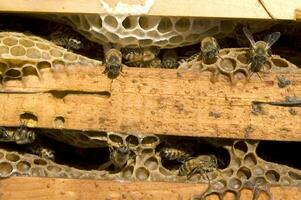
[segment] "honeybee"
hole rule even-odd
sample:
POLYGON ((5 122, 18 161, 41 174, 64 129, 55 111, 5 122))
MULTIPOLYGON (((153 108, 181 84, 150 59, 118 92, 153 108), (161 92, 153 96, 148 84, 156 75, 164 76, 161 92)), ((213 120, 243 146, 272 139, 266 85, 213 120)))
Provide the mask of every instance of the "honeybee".
POLYGON ((36 135, 34 131, 27 128, 27 127, 23 125, 11 132, 6 130, 5 128, 1 127, 0 134, 0 141, 3 142, 14 142, 17 144, 30 144, 34 142, 36 138, 36 135))
POLYGON ((250 41, 251 45, 249 52, 250 56, 250 68, 249 70, 253 73, 249 76, 251 77, 254 72, 258 74, 259 78, 260 77, 258 73, 261 69, 269 57, 271 57, 271 47, 280 37, 280 32, 275 32, 266 36, 264 40, 265 41, 257 41, 256 43, 250 31, 245 27, 244 26, 243 31, 248 40, 250 41))
POLYGON ((39 141, 37 141, 32 144, 30 144, 26 147, 27 151, 28 151, 33 154, 35 154, 45 159, 48 159, 54 161, 55 159, 55 154, 54 150, 53 150, 49 148, 44 145, 39 141))
POLYGON ((128 63, 132 64, 137 67, 142 67, 147 63, 155 59, 156 57, 159 53, 160 49, 157 47, 152 46, 154 47, 136 48, 126 48, 122 49, 122 52, 123 58, 127 60, 127 64, 128 63))
POLYGON ((216 156, 209 154, 211 155, 201 155, 190 159, 184 162, 182 166, 179 169, 179 175, 182 176, 187 176, 188 179, 190 179, 194 174, 199 173, 202 175, 204 175, 205 174, 207 179, 210 180, 207 174, 209 172, 211 172, 218 168, 218 162, 216 156))
POLYGON ((112 165, 114 166, 114 170, 119 171, 124 168, 127 164, 131 157, 131 151, 128 146, 122 145, 116 148, 112 147, 109 148, 110 152, 110 160, 99 167, 98 170, 103 170, 107 168, 112 165))
POLYGON ((190 158, 192 154, 193 153, 188 150, 184 150, 179 148, 169 147, 162 147, 160 150, 160 155, 162 159, 173 160, 177 160, 179 162, 183 162, 189 158, 190 158))
POLYGON ((116 49, 113 48, 106 51, 105 56, 105 69, 103 73, 107 75, 109 79, 114 79, 118 77, 122 71, 123 64, 122 63, 122 55, 120 51, 116 49))
POLYGON ((176 51, 171 49, 167 49, 169 50, 164 51, 162 58, 162 61, 163 67, 168 68, 177 68, 179 64, 178 61, 178 56, 176 51))
POLYGON ((202 38, 201 45, 201 50, 203 62, 207 62, 213 59, 218 56, 218 55, 220 48, 220 47, 216 39, 213 37, 208 36, 203 39, 202 38))

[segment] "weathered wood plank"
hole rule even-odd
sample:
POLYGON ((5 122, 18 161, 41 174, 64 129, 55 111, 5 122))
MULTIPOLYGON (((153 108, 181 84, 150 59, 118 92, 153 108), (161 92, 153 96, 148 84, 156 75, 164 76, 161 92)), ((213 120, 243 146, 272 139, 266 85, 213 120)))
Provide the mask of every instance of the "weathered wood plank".
POLYGON ((12 81, 7 82, 6 90, 17 90, 25 92, 45 92, 36 94, 0 93, 0 126, 20 126, 20 115, 25 112, 33 113, 38 119, 37 127, 48 128, 55 128, 126 132, 137 132, 145 134, 160 134, 221 137, 236 138, 278 140, 300 140, 301 126, 298 125, 301 119, 301 107, 289 107, 266 105, 262 105, 262 111, 256 113, 252 108, 252 101, 282 101, 287 97, 295 96, 301 98, 301 75, 300 71, 289 73, 274 72, 261 74, 263 81, 254 75, 248 83, 242 80, 235 85, 231 85, 227 79, 221 79, 213 85, 209 80, 208 73, 190 72, 183 72, 179 75, 176 70, 160 69, 124 68, 125 74, 112 82, 102 73, 103 68, 76 66, 67 71, 55 74, 50 71, 42 71, 42 82, 38 81, 36 77, 25 77, 22 82, 12 81), (291 81, 290 85, 284 88, 279 88, 277 76, 282 76, 291 81), (55 121, 56 117, 64 117, 65 123, 58 125, 55 121), (75 90, 86 93, 76 93, 75 90), (91 92, 96 94, 86 94, 91 92))

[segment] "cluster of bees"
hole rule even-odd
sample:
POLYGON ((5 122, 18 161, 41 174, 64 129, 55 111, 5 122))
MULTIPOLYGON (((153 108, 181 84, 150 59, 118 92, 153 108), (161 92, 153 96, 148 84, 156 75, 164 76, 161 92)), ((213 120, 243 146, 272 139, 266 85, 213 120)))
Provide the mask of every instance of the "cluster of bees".
MULTIPOLYGON (((155 61, 155 63, 159 63, 158 66, 162 65, 157 60, 156 56, 157 56, 159 52, 158 48, 150 47, 149 48, 135 49, 126 49, 121 52, 116 49, 111 49, 105 52, 105 68, 104 73, 111 79, 117 78, 122 72, 123 65, 122 58, 126 59, 128 63, 135 63, 135 66, 139 66, 145 63, 151 63, 155 61)), ((255 42, 255 41, 250 31, 244 26, 243 31, 250 43, 249 58, 249 69, 251 73, 250 77, 254 73, 260 72, 263 66, 271 55, 271 46, 278 40, 280 36, 280 32, 275 32, 266 36, 264 40, 255 42)), ((201 42, 200 48, 201 52, 197 54, 203 61, 205 63, 209 63, 217 57, 220 57, 219 54, 220 47, 217 41, 214 37, 205 37, 201 42)), ((162 61, 163 65, 168 68, 172 68, 178 65, 178 58, 175 50, 169 50, 164 52, 162 61)))

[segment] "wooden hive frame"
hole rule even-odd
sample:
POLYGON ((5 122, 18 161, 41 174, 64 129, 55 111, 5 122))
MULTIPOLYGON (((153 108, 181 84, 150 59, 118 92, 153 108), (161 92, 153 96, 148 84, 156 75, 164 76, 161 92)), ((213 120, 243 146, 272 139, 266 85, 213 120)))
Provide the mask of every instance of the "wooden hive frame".
MULTIPOLYGON (((103 68, 93 69, 86 68, 86 71, 71 73, 60 81, 49 79, 38 85, 34 82, 28 84, 25 91, 17 84, 10 84, 7 89, 26 92, 32 91, 28 94, 16 93, 10 94, 0 93, 1 104, 0 126, 20 126, 19 116, 27 112, 35 114, 38 118, 38 127, 45 128, 57 128, 127 132, 136 131, 145 134, 151 133, 162 134, 173 134, 185 136, 203 136, 271 140, 301 141, 300 135, 301 127, 294 125, 300 123, 300 115, 294 116, 288 114, 286 107, 268 107, 268 112, 278 116, 273 118, 268 115, 252 115, 250 109, 252 98, 274 100, 282 99, 291 94, 301 96, 300 92, 301 74, 268 73, 263 76, 264 81, 254 81, 235 89, 226 81, 221 81, 215 84, 211 84, 207 75, 187 73, 179 77, 175 70, 159 69, 138 69, 128 68, 124 69, 126 76, 120 81, 114 81, 112 89, 108 79, 102 75, 103 68), (278 88, 276 80, 276 76, 283 76, 295 83, 286 88, 278 88), (54 121, 57 116, 63 116, 65 120, 63 127, 58 127, 54 121), (92 93, 86 95, 68 94, 73 87, 80 91, 92 93), (222 112, 223 116, 219 120, 207 114, 212 111, 222 112), (55 97, 52 90, 66 95, 62 99, 55 97), (178 87, 186 88, 183 92, 176 91, 178 87), (160 102, 170 106, 162 108, 160 102), (134 102, 131 107, 127 106, 128 102, 134 102), (43 105, 45 101, 49 102, 47 106, 43 105), (191 113, 191 117, 187 117, 187 112, 191 113), (184 87, 188 82, 191 87, 184 87), (71 113, 67 110, 78 110, 71 113), (87 76, 80 76, 83 72, 87 76), (80 109, 81 105, 87 109, 80 109), (94 108, 98 113, 93 112, 94 108), (170 113, 167 117, 165 113, 170 113)), ((202 184, 146 182, 128 183, 121 183, 112 181, 74 180, 46 178, 29 178, 20 177, 0 180, 0 199, 58 199, 188 199, 191 194, 202 192, 207 186, 202 184)), ((287 2, 280 0, 249 0, 243 1, 229 0, 225 1, 195 0, 183 1, 175 0, 171 4, 169 0, 156 1, 147 15, 200 17, 213 18, 277 19, 286 20, 301 19, 301 2, 297 0, 287 2)), ((59 2, 51 0, 40 1, 34 0, 11 0, 0 2, 0 12, 61 13, 105 13, 98 0, 92 0, 88 3, 84 0, 63 0, 59 2)), ((301 188, 274 187, 271 191, 281 199, 297 200, 301 195, 301 188)), ((250 199, 250 195, 247 191, 242 194, 242 199, 250 199)), ((127 3, 138 2, 134 0, 126 0, 127 3)), ((109 4, 114 5, 117 1, 112 0, 109 4)))

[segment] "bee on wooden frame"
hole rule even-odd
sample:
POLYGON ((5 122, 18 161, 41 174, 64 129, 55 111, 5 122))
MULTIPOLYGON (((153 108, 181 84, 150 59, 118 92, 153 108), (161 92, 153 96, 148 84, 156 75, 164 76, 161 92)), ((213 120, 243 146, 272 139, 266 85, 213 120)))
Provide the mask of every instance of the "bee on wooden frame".
POLYGON ((245 35, 250 42, 251 44, 249 52, 250 60, 250 67, 249 69, 252 73, 249 78, 251 77, 253 73, 257 73, 260 78, 258 72, 260 72, 262 68, 265 63, 271 56, 271 47, 280 37, 280 32, 275 32, 266 36, 264 40, 265 41, 257 41, 256 43, 250 31, 245 27, 244 26, 243 31, 245 35))
POLYGON ((114 79, 118 77, 122 72, 123 65, 122 62, 122 55, 120 51, 116 49, 113 48, 106 51, 105 56, 105 69, 103 73, 107 75, 107 77, 113 80, 114 79))
POLYGON ((122 49, 122 54, 124 58, 125 59, 127 60, 126 64, 131 64, 136 67, 143 67, 156 58, 160 51, 161 50, 157 47, 151 46, 153 47, 137 48, 126 48, 122 49))

